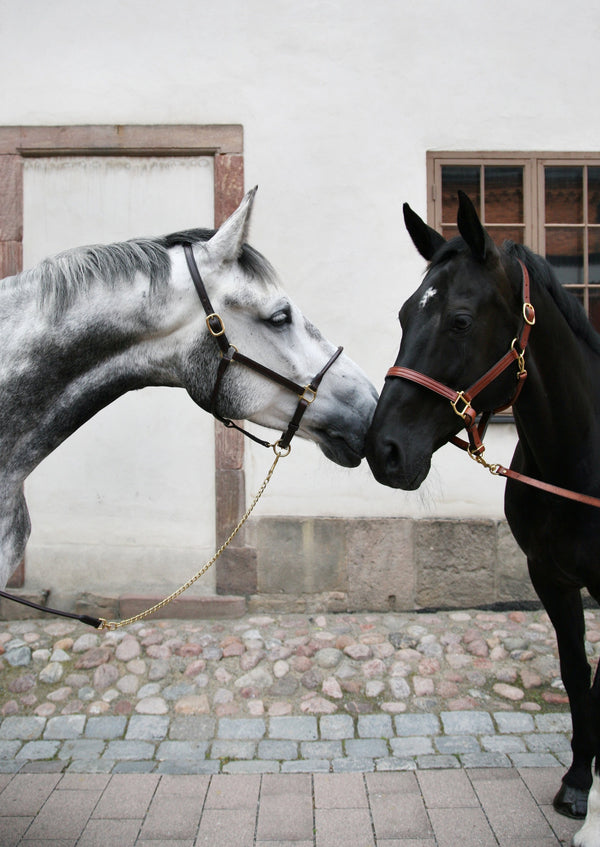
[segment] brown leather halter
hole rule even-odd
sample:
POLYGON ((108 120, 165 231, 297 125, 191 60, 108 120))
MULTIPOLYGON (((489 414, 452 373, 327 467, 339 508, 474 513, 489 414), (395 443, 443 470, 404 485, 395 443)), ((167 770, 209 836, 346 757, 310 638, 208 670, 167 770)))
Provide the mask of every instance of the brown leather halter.
POLYGON ((503 476, 553 494, 585 504, 600 508, 600 499, 559 487, 527 476, 498 464, 490 464, 482 458, 485 448, 483 440, 487 426, 492 415, 508 408, 516 403, 527 376, 525 365, 525 354, 531 330, 535 323, 535 310, 530 300, 530 280, 528 270, 522 261, 518 260, 522 270, 522 287, 523 297, 522 316, 523 320, 519 336, 513 339, 509 351, 479 379, 468 388, 461 391, 454 390, 442 383, 420 372, 407 368, 393 366, 388 370, 386 378, 402 378, 420 385, 449 400, 454 411, 462 420, 467 433, 468 441, 455 436, 450 439, 451 443, 467 451, 470 456, 488 469, 494 475, 503 476), (478 414, 472 405, 474 399, 515 361, 518 367, 516 389, 510 401, 502 406, 482 413, 477 424, 478 414))
POLYGON ((282 450, 288 449, 292 439, 298 430, 302 418, 306 410, 316 397, 318 388, 324 376, 343 351, 343 347, 339 346, 322 369, 307 385, 303 386, 239 352, 235 346, 230 343, 225 333, 225 328, 222 318, 214 311, 195 260, 191 244, 185 242, 183 247, 189 271, 206 314, 206 323, 209 331, 219 346, 221 356, 209 407, 210 412, 227 427, 234 428, 261 445, 268 447, 278 446, 282 450), (230 419, 223 417, 216 412, 216 403, 221 384, 226 371, 232 362, 237 362, 278 384, 297 395, 298 401, 295 411, 286 430, 275 445, 259 438, 242 428, 230 419))

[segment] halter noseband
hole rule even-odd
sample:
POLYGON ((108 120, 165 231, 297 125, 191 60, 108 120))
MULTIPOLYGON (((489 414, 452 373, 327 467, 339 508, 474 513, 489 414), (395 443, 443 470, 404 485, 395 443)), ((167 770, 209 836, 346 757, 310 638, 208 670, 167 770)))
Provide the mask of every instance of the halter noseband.
POLYGON ((508 352, 478 380, 465 390, 457 391, 420 372, 407 368, 394 366, 389 369, 386 376, 405 379, 416 383, 449 400, 454 411, 463 421, 468 437, 468 442, 455 436, 450 441, 476 457, 484 452, 484 447, 482 441, 491 415, 510 407, 515 403, 520 393, 527 375, 525 367, 525 353, 531 328, 535 323, 535 310, 530 301, 530 280, 526 266, 522 261, 518 260, 522 270, 523 305, 522 309, 523 323, 518 337, 514 338, 508 352), (509 402, 495 409, 483 413, 477 426, 476 421, 478 414, 472 406, 472 400, 499 376, 516 360, 518 366, 517 383, 514 395, 509 402))
POLYGON ((206 315, 206 323, 209 331, 219 346, 221 356, 209 407, 210 412, 227 427, 236 429, 254 441, 266 447, 275 447, 281 450, 288 450, 292 439, 298 430, 302 418, 306 410, 316 397, 319 386, 325 374, 341 354, 343 347, 339 347, 309 384, 303 386, 239 352, 235 346, 230 343, 225 333, 224 323, 219 314, 214 311, 195 260, 191 244, 184 241, 183 247, 189 271, 206 315), (233 421, 216 413, 216 403, 222 380, 229 365, 235 361, 258 373, 297 395, 298 401, 295 411, 282 437, 274 445, 261 439, 239 426, 233 421))

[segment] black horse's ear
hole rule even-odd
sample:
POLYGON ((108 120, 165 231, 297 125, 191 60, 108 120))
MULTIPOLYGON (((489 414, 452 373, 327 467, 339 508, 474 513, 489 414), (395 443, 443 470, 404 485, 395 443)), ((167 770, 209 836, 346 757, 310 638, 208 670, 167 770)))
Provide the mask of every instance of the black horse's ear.
POLYGON ((439 248, 446 243, 444 237, 435 230, 427 225, 410 207, 408 203, 404 203, 403 207, 403 211, 406 228, 415 246, 419 252, 426 260, 430 261, 439 248))
POLYGON ((458 228, 461 235, 476 259, 482 262, 486 259, 488 252, 494 250, 494 245, 492 240, 481 223, 476 210, 471 200, 463 191, 458 190, 459 206, 457 220, 458 228))

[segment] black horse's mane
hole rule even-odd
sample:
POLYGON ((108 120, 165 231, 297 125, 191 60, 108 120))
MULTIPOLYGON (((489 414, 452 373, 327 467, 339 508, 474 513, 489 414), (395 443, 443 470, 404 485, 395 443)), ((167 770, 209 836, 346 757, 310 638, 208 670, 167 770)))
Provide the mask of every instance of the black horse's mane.
POLYGON ((581 303, 573 294, 560 283, 550 264, 542 257, 523 245, 507 240, 503 244, 501 249, 509 255, 524 262, 532 277, 546 289, 551 296, 559 310, 574 333, 596 353, 600 356, 600 336, 593 327, 589 320, 581 303))
MULTIPOLYGON (((552 298, 574 334, 589 346, 591 350, 600 355, 600 334, 594 329, 587 316, 583 307, 578 299, 560 283, 550 264, 542 257, 523 245, 506 239, 502 244, 501 251, 514 258, 522 261, 526 266, 532 278, 546 289, 552 298)), ((432 266, 436 266, 444 263, 454 256, 466 252, 470 249, 461 236, 457 236, 441 246, 432 259, 432 266)))

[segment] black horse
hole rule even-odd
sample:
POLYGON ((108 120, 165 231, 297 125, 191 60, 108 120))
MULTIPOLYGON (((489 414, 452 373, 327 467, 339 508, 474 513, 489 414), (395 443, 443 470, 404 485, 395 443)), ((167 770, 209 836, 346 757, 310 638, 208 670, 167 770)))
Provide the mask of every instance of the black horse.
MULTIPOLYGON (((367 439, 367 460, 376 479, 385 485, 410 490, 417 489, 429 473, 432 453, 451 440, 478 413, 487 413, 512 402, 519 441, 510 468, 539 480, 596 497, 600 496, 600 336, 594 331, 578 301, 560 285, 547 261, 523 246, 508 241, 498 250, 481 223, 469 198, 461 192, 459 196, 458 225, 460 236, 447 241, 404 204, 405 223, 416 248, 430 264, 422 284, 400 309, 402 340, 395 367, 390 369, 367 439)), ((593 683, 584 645, 584 619, 581 589, 585 588, 600 603, 600 510, 508 479, 505 494, 505 512, 513 534, 526 555, 532 583, 556 630, 562 676, 571 707, 573 761, 553 802, 557 811, 581 819, 590 805, 590 814, 576 844, 600 844, 600 822, 590 822, 591 807, 600 804, 599 767, 600 680, 597 673, 593 683), (594 756, 596 777, 588 805, 594 756)), ((471 452, 480 453, 479 439, 471 437, 471 452)))

